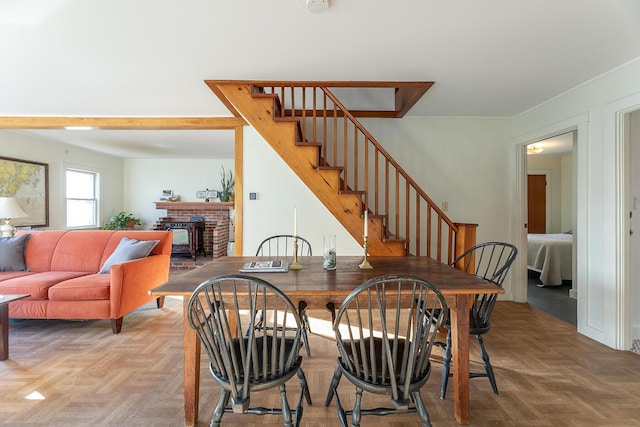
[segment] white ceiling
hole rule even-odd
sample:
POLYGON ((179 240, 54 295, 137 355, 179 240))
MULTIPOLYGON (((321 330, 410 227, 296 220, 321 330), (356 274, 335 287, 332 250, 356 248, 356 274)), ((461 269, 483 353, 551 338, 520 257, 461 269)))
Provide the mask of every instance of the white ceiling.
POLYGON ((573 152, 574 136, 575 131, 564 133, 551 138, 530 144, 526 147, 535 147, 540 149, 541 151, 537 153, 529 153, 530 156, 561 156, 573 152))
MULTIPOLYGON (((392 0, 330 0, 329 10, 314 15, 306 9, 304 0, 35 0, 1 0, 0 5, 0 43, 3 63, 0 67, 0 116, 160 117, 227 116, 231 115, 204 83, 206 79, 436 81, 433 86, 407 116, 513 116, 640 56, 640 0, 392 0)), ((28 131, 124 157, 233 157, 231 131, 48 131, 28 131)))

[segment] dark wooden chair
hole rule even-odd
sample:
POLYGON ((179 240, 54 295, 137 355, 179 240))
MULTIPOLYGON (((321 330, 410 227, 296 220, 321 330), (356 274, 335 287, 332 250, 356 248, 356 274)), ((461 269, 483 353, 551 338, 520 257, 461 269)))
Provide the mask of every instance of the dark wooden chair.
MULTIPOLYGON (((502 287, 503 282, 513 262, 517 256, 517 248, 512 244, 500 242, 486 242, 477 245, 467 250, 452 262, 452 266, 502 287)), ((490 317, 497 299, 497 294, 483 294, 475 296, 470 312, 470 335, 475 336, 479 344, 485 369, 485 373, 470 372, 470 378, 483 377, 488 377, 494 393, 499 394, 492 365, 484 344, 482 336, 491 330, 490 317)), ((448 380, 451 375, 450 366, 452 358, 451 341, 451 332, 450 323, 444 324, 448 330, 445 343, 440 342, 436 344, 444 349, 443 366, 441 384, 441 400, 446 397, 448 380)))
MULTIPOLYGON (((274 235, 263 240, 259 245, 255 256, 274 256, 287 257, 293 259, 294 251, 294 235, 274 235)), ((298 236, 298 256, 312 256, 312 249, 308 240, 302 237, 298 236)))
POLYGON ((338 366, 334 374, 325 403, 327 407, 335 396, 339 419, 343 426, 347 426, 347 416, 351 415, 353 426, 359 426, 362 415, 386 415, 417 411, 423 426, 430 426, 429 414, 422 400, 420 389, 426 382, 431 372, 430 355, 439 327, 445 323, 448 310, 443 296, 435 286, 423 279, 411 276, 382 276, 363 283, 346 298, 338 309, 333 326, 339 351, 338 366), (343 374, 357 388, 353 410, 344 410, 340 402, 337 388, 343 374), (363 391, 390 396, 390 407, 363 409, 361 405, 363 391))
MULTIPOLYGON (((294 259, 294 251, 295 237, 292 235, 274 235, 263 240, 257 248, 256 256, 278 257, 285 258, 291 261, 294 259)), ((303 301, 299 301, 298 309, 301 319, 303 328, 303 332, 302 336, 307 356, 311 357, 310 347, 308 339, 308 335, 311 331, 306 310, 307 304, 303 301)), ((298 236, 298 256, 312 256, 312 247, 307 239, 298 236)))
POLYGON ((258 414, 282 414, 285 426, 299 426, 303 411, 302 400, 304 396, 309 405, 311 400, 304 373, 301 367, 302 357, 299 353, 302 343, 301 336, 302 330, 299 316, 291 301, 279 290, 264 280, 242 275, 228 275, 209 279, 198 286, 188 301, 188 320, 198 337, 209 358, 209 370, 215 381, 223 389, 213 413, 211 426, 219 426, 224 412, 258 414), (251 393, 267 390, 278 387, 281 398, 281 408, 250 407, 251 393), (285 383, 296 374, 302 390, 293 416, 287 399, 285 383), (250 326, 256 324, 256 316, 264 315, 263 322, 265 327, 257 329, 250 326))

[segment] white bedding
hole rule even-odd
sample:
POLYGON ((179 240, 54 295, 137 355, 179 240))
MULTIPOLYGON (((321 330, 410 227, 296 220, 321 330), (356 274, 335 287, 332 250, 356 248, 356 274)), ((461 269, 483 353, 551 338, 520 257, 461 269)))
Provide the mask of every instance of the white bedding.
POLYGON ((554 286, 561 285, 563 280, 572 280, 572 234, 528 234, 528 248, 527 259, 528 269, 540 272, 540 280, 544 286, 554 286))

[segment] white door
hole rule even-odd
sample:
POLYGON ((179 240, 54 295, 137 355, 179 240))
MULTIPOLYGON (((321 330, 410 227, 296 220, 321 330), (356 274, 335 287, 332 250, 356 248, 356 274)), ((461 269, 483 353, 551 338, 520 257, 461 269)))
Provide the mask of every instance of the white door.
POLYGON ((627 259, 630 260, 630 303, 631 338, 636 347, 640 346, 640 226, 640 110, 626 114, 624 122, 626 126, 625 133, 625 138, 628 138, 629 156, 630 160, 629 164, 630 182, 630 216, 629 221, 630 243, 629 247, 630 253, 627 259))

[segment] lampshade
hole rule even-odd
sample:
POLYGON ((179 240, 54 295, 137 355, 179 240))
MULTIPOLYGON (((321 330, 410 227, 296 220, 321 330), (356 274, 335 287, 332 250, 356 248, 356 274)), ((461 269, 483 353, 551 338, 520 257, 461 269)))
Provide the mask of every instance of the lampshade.
POLYGON ((13 236, 14 232, 14 227, 10 223, 11 218, 20 218, 29 216, 20 208, 15 198, 11 197, 0 197, 0 218, 4 218, 5 220, 4 224, 0 225, 0 230, 2 233, 2 237, 9 237, 13 236))

